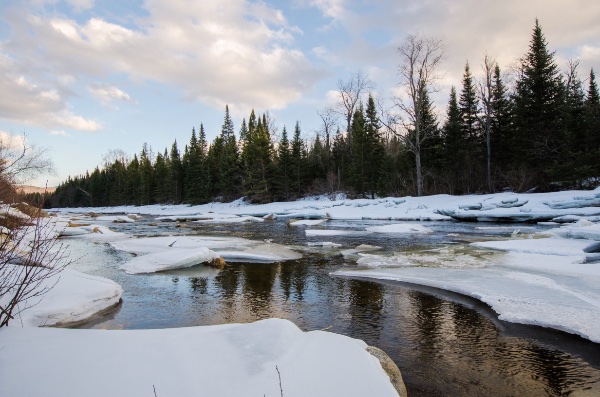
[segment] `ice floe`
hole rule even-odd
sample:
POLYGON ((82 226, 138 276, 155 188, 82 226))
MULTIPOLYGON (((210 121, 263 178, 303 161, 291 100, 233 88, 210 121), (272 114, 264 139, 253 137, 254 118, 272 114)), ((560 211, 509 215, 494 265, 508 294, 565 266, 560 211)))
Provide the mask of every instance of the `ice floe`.
POLYGON ((152 273, 161 271, 191 267, 203 263, 210 262, 215 259, 220 258, 218 254, 205 247, 197 248, 171 248, 161 252, 134 257, 121 266, 122 270, 129 274, 152 273))
POLYGON ((394 224, 379 226, 370 227, 366 228, 366 231, 376 233, 387 233, 392 234, 396 233, 401 234, 409 234, 432 233, 433 230, 422 225, 418 224, 405 224, 394 224))

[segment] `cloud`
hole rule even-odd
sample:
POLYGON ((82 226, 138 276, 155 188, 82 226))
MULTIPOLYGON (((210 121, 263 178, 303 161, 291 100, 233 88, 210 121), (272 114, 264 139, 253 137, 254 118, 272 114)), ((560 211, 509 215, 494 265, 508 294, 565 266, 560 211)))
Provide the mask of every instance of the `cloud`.
POLYGON ((0 53, 0 93, 0 118, 49 128, 60 127, 86 131, 95 131, 101 128, 100 124, 94 121, 88 120, 82 116, 76 115, 69 111, 60 85, 53 86, 49 85, 39 85, 20 74, 18 65, 4 54, 0 53))
POLYGON ((68 136, 68 135, 65 131, 61 130, 52 130, 51 132, 50 130, 50 135, 63 136, 68 136))
MULTIPOLYGON (((282 12, 262 2, 252 3, 245 0, 226 0, 219 2, 191 2, 184 0, 161 1, 149 0, 144 3, 148 16, 136 19, 134 24, 127 27, 101 18, 92 18, 81 23, 60 15, 34 16, 21 12, 18 19, 10 18, 15 33, 5 47, 20 59, 34 59, 51 67, 54 74, 102 80, 114 74, 125 74, 135 81, 151 81, 178 87, 184 98, 191 101, 198 100, 221 108, 227 103, 238 107, 281 108, 296 100, 321 77, 322 72, 316 69, 299 49, 293 47, 294 37, 299 31, 298 27, 290 26, 282 12)), ((92 87, 94 95, 102 95, 106 98, 114 93, 100 93, 92 87)))
POLYGON ((308 0, 309 4, 319 9, 323 14, 325 16, 332 19, 337 20, 342 18, 345 12, 344 5, 344 0, 308 0))
POLYGON ((9 149, 7 150, 11 150, 22 151, 26 146, 26 140, 25 136, 21 135, 15 135, 4 131, 0 131, 0 147, 4 150, 9 149))
POLYGON ((134 103, 135 101, 131 98, 129 94, 114 86, 98 83, 94 83, 87 86, 90 93, 100 100, 102 104, 106 106, 110 106, 113 101, 121 101, 125 102, 134 103))

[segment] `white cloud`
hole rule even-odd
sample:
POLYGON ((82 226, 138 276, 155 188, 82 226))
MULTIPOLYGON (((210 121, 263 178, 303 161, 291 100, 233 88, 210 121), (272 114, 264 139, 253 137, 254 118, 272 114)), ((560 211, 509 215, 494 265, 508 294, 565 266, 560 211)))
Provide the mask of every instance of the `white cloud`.
MULTIPOLYGON (((54 74, 99 80, 113 73, 126 73, 132 80, 157 82, 178 87, 187 100, 198 100, 220 107, 226 104, 248 108, 281 108, 296 100, 320 77, 322 72, 313 67, 302 52, 293 47, 294 35, 298 33, 298 28, 290 25, 281 11, 262 2, 252 2, 245 0, 226 0, 218 2, 190 2, 186 0, 174 0, 168 1, 149 0, 144 4, 149 16, 137 20, 137 27, 127 27, 98 18, 93 18, 82 23, 63 17, 26 16, 12 22, 16 27, 13 31, 21 33, 13 35, 6 48, 21 59, 34 59, 51 67, 54 74)), ((114 93, 96 93, 108 97, 114 93)))
POLYGON ((111 106, 112 101, 135 102, 128 94, 117 87, 98 83, 94 83, 88 86, 88 90, 106 106, 111 106))
POLYGON ((63 136, 68 136, 68 134, 63 130, 52 130, 51 132, 50 130, 50 135, 63 136))
POLYGON ((87 131, 94 131, 102 127, 96 122, 88 120, 67 110, 66 102, 61 93, 59 87, 41 86, 31 81, 25 76, 21 75, 17 64, 12 60, 0 52, 0 93, 0 118, 49 128, 61 127, 87 131))
POLYGON ((25 136, 21 135, 15 135, 4 131, 0 131, 0 148, 4 149, 20 151, 26 148, 26 140, 25 136))
POLYGON ((345 12, 344 5, 344 0, 308 0, 309 4, 317 8, 327 17, 332 19, 337 20, 342 18, 345 12))

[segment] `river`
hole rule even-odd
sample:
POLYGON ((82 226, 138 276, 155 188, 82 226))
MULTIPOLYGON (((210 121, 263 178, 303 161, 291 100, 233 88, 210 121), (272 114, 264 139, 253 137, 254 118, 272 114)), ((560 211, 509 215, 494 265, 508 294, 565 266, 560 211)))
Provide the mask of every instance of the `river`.
MULTIPOLYGON (((401 369, 410 396, 600 396, 600 345, 560 331, 504 322, 486 305, 476 300, 452 293, 403 283, 332 277, 330 272, 354 266, 335 249, 308 247, 307 242, 328 241, 338 243, 345 249, 362 244, 380 245, 384 251, 419 250, 497 238, 510 233, 510 229, 477 229, 477 223, 431 222, 425 225, 435 230, 433 234, 402 237, 378 236, 358 233, 344 236, 306 237, 303 227, 290 227, 283 221, 224 226, 192 224, 156 223, 152 217, 145 217, 134 224, 115 225, 112 229, 138 235, 188 234, 223 235, 270 241, 296 247, 304 253, 300 260, 271 264, 230 263, 221 272, 203 266, 148 275, 127 275, 118 267, 132 255, 117 251, 105 244, 95 244, 75 239, 67 240, 73 258, 80 258, 72 265, 74 269, 112 279, 124 287, 123 303, 113 312, 85 324, 81 328, 131 329, 179 327, 253 321, 273 317, 289 319, 305 330, 326 330, 361 339, 386 351, 401 369)), ((385 221, 329 221, 326 228, 364 230, 365 226, 382 225, 385 221)), ((532 233, 544 227, 514 226, 522 232, 532 233)))

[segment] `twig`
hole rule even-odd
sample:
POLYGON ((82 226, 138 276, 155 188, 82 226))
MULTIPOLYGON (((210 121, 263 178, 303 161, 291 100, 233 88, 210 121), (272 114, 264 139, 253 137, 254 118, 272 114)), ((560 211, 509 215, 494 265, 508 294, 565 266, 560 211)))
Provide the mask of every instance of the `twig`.
POLYGON ((281 378, 280 372, 276 364, 276 369, 278 374, 279 380, 280 391, 281 397, 283 397, 283 392, 281 378))
POLYGON ((157 395, 155 385, 153 385, 154 393, 155 397, 157 397, 157 395))

